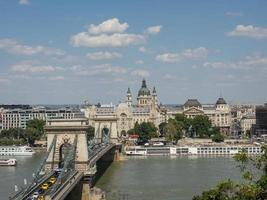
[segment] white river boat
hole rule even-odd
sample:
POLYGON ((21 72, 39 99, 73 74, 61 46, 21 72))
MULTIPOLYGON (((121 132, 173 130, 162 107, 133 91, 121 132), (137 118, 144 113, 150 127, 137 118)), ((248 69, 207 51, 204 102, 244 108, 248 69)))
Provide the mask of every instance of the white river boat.
POLYGON ((31 147, 27 146, 0 146, 0 155, 15 156, 30 156, 34 154, 35 153, 32 149, 31 147))

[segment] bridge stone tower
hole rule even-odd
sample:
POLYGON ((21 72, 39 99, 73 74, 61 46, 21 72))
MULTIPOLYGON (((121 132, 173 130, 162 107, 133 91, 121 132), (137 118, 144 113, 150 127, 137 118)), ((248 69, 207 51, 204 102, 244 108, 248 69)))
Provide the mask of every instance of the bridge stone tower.
POLYGON ((88 151, 86 131, 88 127, 88 119, 84 118, 78 119, 56 119, 48 120, 46 125, 45 130, 47 137, 47 148, 49 148, 52 143, 55 135, 56 137, 56 142, 54 146, 48 156, 46 163, 46 170, 49 170, 57 168, 62 160, 62 148, 64 145, 67 146, 73 145, 76 137, 77 137, 77 142, 75 156, 75 169, 79 171, 84 172, 88 171, 88 163, 89 165, 88 156, 88 151))

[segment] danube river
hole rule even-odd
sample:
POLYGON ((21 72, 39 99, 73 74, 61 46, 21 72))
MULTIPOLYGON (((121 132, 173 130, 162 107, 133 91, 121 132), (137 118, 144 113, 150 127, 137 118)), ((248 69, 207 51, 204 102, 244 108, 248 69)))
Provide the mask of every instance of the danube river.
POLYGON ((112 164, 98 182, 96 186, 108 192, 107 193, 108 200, 190 200, 195 195, 200 193, 204 190, 209 188, 219 181, 230 178, 234 180, 240 180, 240 174, 238 168, 236 167, 237 163, 230 157, 175 157, 161 156, 159 157, 126 157, 126 160, 115 162, 112 164))
MULTIPOLYGON (((224 180, 229 178, 239 180, 240 176, 239 171, 236 167, 236 162, 230 157, 178 157, 159 156, 155 157, 126 157, 121 161, 117 161, 112 164, 98 181, 97 186, 107 192, 107 200, 190 200, 193 196, 210 187, 220 180, 224 180)), ((0 167, 0 200, 8 199, 8 197, 14 190, 14 184, 23 185, 23 178, 31 179, 33 171, 39 166, 44 154, 38 153, 30 157, 16 157, 18 164, 16 167, 0 167)))

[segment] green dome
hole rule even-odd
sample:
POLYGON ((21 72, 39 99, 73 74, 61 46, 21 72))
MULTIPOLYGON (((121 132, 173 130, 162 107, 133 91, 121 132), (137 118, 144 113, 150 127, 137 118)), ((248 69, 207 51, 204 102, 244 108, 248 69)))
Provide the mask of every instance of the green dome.
POLYGON ((216 104, 227 104, 225 100, 221 97, 217 100, 216 104))
POLYGON ((140 89, 138 93, 138 96, 141 96, 148 95, 146 96, 150 95, 150 90, 147 88, 145 79, 143 79, 141 88, 140 89))

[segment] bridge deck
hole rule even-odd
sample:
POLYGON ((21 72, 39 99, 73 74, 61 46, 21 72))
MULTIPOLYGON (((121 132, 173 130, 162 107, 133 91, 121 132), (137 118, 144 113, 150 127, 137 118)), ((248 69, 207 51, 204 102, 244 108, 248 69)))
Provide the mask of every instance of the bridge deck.
POLYGON ((84 173, 76 171, 60 186, 54 194, 49 195, 44 198, 47 200, 62 200, 66 198, 67 196, 72 190, 79 182, 82 178, 84 173))
POLYGON ((98 160, 111 149, 117 145, 115 144, 108 144, 108 145, 100 149, 91 156, 90 156, 89 160, 90 160, 89 166, 92 167, 93 167, 98 160))

